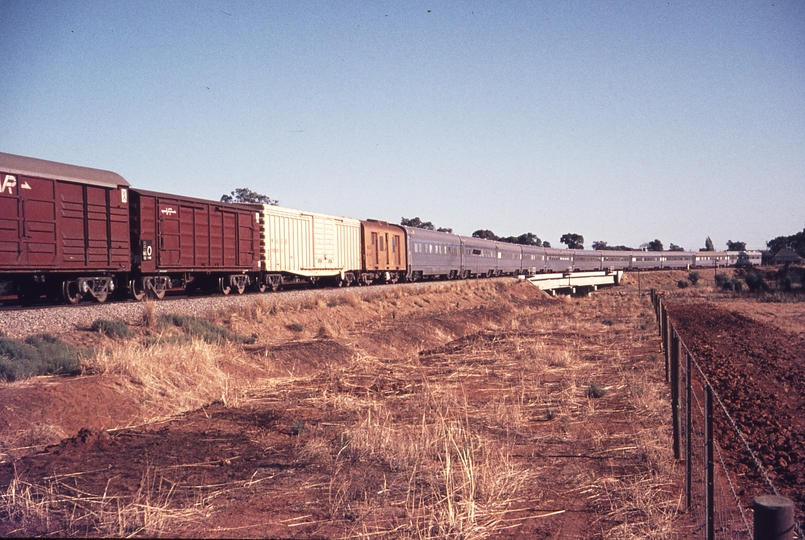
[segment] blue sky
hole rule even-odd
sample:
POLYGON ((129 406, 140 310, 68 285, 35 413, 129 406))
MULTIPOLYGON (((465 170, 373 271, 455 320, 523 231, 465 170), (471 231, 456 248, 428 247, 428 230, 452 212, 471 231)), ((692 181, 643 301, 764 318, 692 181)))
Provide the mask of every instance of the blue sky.
POLYGON ((240 186, 277 198, 283 206, 333 214, 393 221, 416 216, 467 235, 482 227, 503 236, 532 232, 556 246, 564 232, 582 233, 588 246, 595 240, 636 246, 654 239, 696 250, 709 235, 720 249, 728 239, 746 241, 751 249, 776 236, 793 234, 805 227, 805 1, 733 2, 461 2, 79 1, 0 0, 0 151, 116 171, 137 187, 215 199, 240 186))

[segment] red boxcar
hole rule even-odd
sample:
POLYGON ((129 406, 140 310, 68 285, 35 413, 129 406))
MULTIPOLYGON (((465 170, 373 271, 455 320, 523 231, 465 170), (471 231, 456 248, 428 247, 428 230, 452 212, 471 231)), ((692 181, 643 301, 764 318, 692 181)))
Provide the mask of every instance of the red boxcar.
POLYGON ((46 294, 54 299, 60 296, 72 304, 86 294, 102 302, 115 287, 115 275, 129 271, 131 262, 128 208, 128 182, 116 173, 9 154, 0 153, 0 295, 16 294, 23 300, 32 300, 46 294))
POLYGON ((233 288, 241 294, 252 281, 252 277, 259 269, 258 255, 260 246, 259 214, 253 207, 132 189, 130 211, 133 259, 132 274, 128 284, 131 295, 139 299, 147 292, 161 299, 167 289, 184 288, 188 290, 217 288, 226 295, 233 288))

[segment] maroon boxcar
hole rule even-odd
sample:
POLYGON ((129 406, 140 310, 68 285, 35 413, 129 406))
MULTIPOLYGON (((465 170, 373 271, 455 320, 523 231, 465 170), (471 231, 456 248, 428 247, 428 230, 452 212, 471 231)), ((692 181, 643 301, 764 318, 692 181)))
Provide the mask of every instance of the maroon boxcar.
POLYGON ((0 295, 16 294, 23 301, 36 299, 45 294, 54 299, 61 297, 71 303, 76 303, 85 295, 90 295, 102 303, 115 287, 115 276, 129 271, 131 262, 128 205, 129 183, 118 174, 108 171, 70 165, 4 153, 0 153, 0 295))
POLYGON ((128 285, 131 296, 139 300, 147 293, 160 299, 168 289, 182 288, 191 291, 198 289, 211 290, 216 288, 227 295, 233 287, 239 294, 243 292, 259 269, 259 250, 260 246, 259 213, 250 206, 204 200, 135 189, 130 192, 130 219, 133 259, 132 272, 128 285))

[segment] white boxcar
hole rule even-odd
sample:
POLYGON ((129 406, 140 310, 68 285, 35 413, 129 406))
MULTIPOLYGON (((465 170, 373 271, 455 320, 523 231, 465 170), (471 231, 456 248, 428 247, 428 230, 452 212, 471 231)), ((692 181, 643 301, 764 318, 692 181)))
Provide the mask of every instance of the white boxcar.
POLYGON ((344 273, 361 271, 361 222, 356 219, 321 214, 268 205, 261 205, 261 268, 265 273, 265 284, 275 288, 284 283, 305 281, 314 282, 323 278, 344 279, 344 273))

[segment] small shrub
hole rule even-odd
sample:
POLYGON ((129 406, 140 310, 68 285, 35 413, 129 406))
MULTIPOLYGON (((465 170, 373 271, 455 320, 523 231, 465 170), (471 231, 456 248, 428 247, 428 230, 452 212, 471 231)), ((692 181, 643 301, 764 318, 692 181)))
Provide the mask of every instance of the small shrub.
POLYGON ((594 398, 600 398, 605 396, 607 392, 606 389, 594 383, 593 383, 588 386, 586 393, 587 397, 594 398))
POLYGON ((304 324, 298 323, 294 323, 287 325, 288 329, 294 332, 303 332, 305 328, 304 324))
POLYGON ((331 308, 336 307, 339 305, 339 301, 336 299, 332 299, 327 302, 327 307, 331 308))
POLYGON ((690 282, 684 279, 682 279, 677 282, 677 284, 678 288, 682 288, 680 289, 687 288, 690 284, 690 282))
POLYGON ((148 328, 154 328, 157 324, 156 305, 154 301, 146 299, 142 303, 143 312, 142 317, 143 325, 148 328))
POLYGON ((700 277, 701 277, 699 273, 695 271, 691 271, 688 275, 688 279, 692 285, 696 285, 700 279, 700 277))
POLYGON ((604 319, 601 321, 603 325, 608 326, 612 326, 614 323, 615 322, 610 319, 604 319))
POLYGON ((794 281, 790 274, 785 274, 780 276, 776 279, 778 288, 784 291, 788 291, 792 290, 794 281))
POLYGON ((114 321, 102 319, 97 319, 92 323, 91 330, 102 333, 110 337, 128 338, 131 337, 132 333, 129 327, 123 321, 114 321))
POLYGON ((733 287, 736 292, 741 292, 743 287, 743 282, 739 280, 733 280, 732 283, 733 287))
POLYGON ((302 434, 307 431, 307 427, 304 421, 298 418, 291 427, 290 431, 293 436, 298 436, 302 434))
POLYGON ((189 335, 201 338, 206 342, 212 344, 218 344, 227 341, 251 344, 257 340, 254 336, 242 336, 203 319, 194 316, 173 314, 168 314, 159 317, 158 324, 163 327, 170 326, 174 326, 179 328, 189 335))
MULTIPOLYGON (((40 375, 59 374, 72 375, 80 373, 80 363, 81 351, 61 341, 48 333, 30 336, 21 342, 7 338, 0 338, 0 376, 8 382, 40 375)), ((86 354, 91 354, 91 348, 86 354)))
POLYGON ((715 275, 715 281, 716 287, 725 290, 732 290, 732 282, 728 275, 724 273, 720 273, 715 275))
POLYGON ((753 272, 749 272, 745 278, 745 282, 749 290, 753 292, 759 292, 768 290, 768 286, 765 282, 761 274, 753 272))

